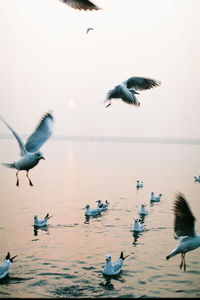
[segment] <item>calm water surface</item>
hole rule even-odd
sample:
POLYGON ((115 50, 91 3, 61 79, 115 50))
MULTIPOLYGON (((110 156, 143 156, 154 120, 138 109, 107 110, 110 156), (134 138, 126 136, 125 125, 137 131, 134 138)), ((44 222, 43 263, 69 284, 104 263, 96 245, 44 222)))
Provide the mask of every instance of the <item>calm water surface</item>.
MULTIPOLYGON (((185 195, 196 218, 196 231, 200 233, 200 183, 194 183, 194 175, 200 175, 200 145, 151 144, 73 141, 60 141, 51 139, 41 149, 46 159, 29 172, 34 186, 30 187, 24 171, 19 173, 20 181, 20 187, 16 187, 16 181, 15 170, 0 167, 0 189, 1 193, 0 202, 0 262, 10 250, 11 256, 18 255, 14 262, 8 275, 0 284, 0 297, 56 298, 69 297, 73 298, 90 297, 200 297, 200 248, 186 254, 187 272, 180 270, 180 254, 166 261, 165 257, 177 245, 173 237, 173 218, 172 205, 176 194, 179 190, 185 195), (105 254, 110 253, 114 261, 118 258, 122 250, 125 255, 130 255, 124 262, 123 269, 119 276, 110 280, 103 277, 102 271, 105 261, 105 254), (95 208, 97 199, 108 200, 110 204, 109 209, 100 216, 86 221, 84 214, 86 203, 95 208), (142 201, 146 204, 149 212, 144 221, 145 229, 138 237, 134 237, 131 230, 142 201), (46 229, 34 232, 33 223, 33 215, 37 213, 39 218, 43 218, 47 212, 52 216, 46 229), (164 193, 163 197, 159 203, 150 204, 150 194, 153 190, 155 194, 164 193), (144 184, 143 188, 136 190, 136 179, 143 180, 144 184)), ((1 162, 11 162, 18 159, 19 149, 15 139, 2 139, 0 150, 1 162)))

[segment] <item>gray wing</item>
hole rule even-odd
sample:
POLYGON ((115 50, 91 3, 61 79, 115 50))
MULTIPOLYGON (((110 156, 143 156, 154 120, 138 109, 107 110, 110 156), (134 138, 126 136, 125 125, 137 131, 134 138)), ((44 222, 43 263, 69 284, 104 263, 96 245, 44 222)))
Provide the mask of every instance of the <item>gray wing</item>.
POLYGON ((158 86, 162 83, 161 82, 153 79, 141 77, 132 77, 123 82, 127 87, 128 88, 135 88, 137 90, 145 90, 150 89, 154 87, 158 86))
POLYGON ((122 268, 123 261, 118 259, 118 260, 112 263, 113 268, 115 272, 122 268))
POLYGON ((105 102, 114 98, 117 99, 121 99, 125 102, 129 104, 137 104, 136 98, 126 87, 122 85, 119 85, 114 88, 115 89, 110 90, 107 94, 107 96, 104 102, 105 102))
POLYGON ((27 153, 25 146, 23 142, 19 136, 11 127, 2 117, 1 115, 0 118, 3 122, 11 131, 17 140, 19 145, 20 151, 20 155, 23 156, 27 153))
POLYGON ((187 202, 183 196, 182 194, 178 194, 176 199, 174 203, 174 207, 173 210, 175 215, 174 224, 174 230, 177 236, 177 237, 186 236, 194 236, 195 234, 194 226, 195 218, 192 213, 187 202))
POLYGON ((65 3, 71 7, 75 9, 84 10, 99 10, 100 8, 90 1, 88 0, 59 0, 62 1, 64 3, 65 3))
POLYGON ((50 112, 49 112, 44 115, 36 129, 33 133, 28 139, 25 145, 26 150, 29 152, 34 152, 39 150, 41 146, 45 143, 52 134, 53 124, 54 121, 53 116, 50 112))

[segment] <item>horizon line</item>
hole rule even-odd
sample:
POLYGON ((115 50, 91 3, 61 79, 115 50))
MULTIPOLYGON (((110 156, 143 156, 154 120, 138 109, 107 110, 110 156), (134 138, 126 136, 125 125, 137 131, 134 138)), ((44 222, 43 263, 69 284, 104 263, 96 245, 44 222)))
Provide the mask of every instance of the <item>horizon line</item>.
MULTIPOLYGON (((96 136, 90 135, 92 136, 80 135, 52 135, 51 139, 56 140, 62 140, 83 141, 91 141, 112 142, 125 142, 146 143, 152 143, 183 144, 188 144, 199 145, 200 143, 200 138, 194 138, 174 137, 134 137, 126 136, 128 137, 118 136, 96 136)), ((0 139, 8 139, 13 138, 15 137, 11 134, 6 134, 0 133, 0 139)), ((26 138, 30 135, 23 134, 25 135, 21 135, 21 138, 26 138)))

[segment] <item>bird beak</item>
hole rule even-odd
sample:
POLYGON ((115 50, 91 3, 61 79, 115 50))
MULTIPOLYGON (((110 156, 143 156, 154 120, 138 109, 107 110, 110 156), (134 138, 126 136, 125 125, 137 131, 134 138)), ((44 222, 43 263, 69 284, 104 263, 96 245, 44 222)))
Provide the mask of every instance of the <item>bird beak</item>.
POLYGON ((42 156, 41 159, 45 160, 44 156, 43 158, 42 156))

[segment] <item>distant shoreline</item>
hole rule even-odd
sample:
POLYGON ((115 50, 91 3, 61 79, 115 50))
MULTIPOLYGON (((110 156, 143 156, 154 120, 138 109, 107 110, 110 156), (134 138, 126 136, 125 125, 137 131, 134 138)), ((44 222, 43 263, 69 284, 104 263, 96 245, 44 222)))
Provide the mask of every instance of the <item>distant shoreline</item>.
MULTIPOLYGON (((200 139, 194 138, 172 138, 150 137, 130 137, 110 136, 70 136, 58 135, 54 135, 50 138, 54 140, 58 140, 83 141, 90 141, 109 142, 130 143, 147 143, 168 144, 185 144, 200 145, 200 139)), ((7 139, 14 138, 12 135, 8 134, 0 134, 0 139, 7 139)), ((25 139, 29 136, 25 135, 21 135, 21 139, 25 139)))

